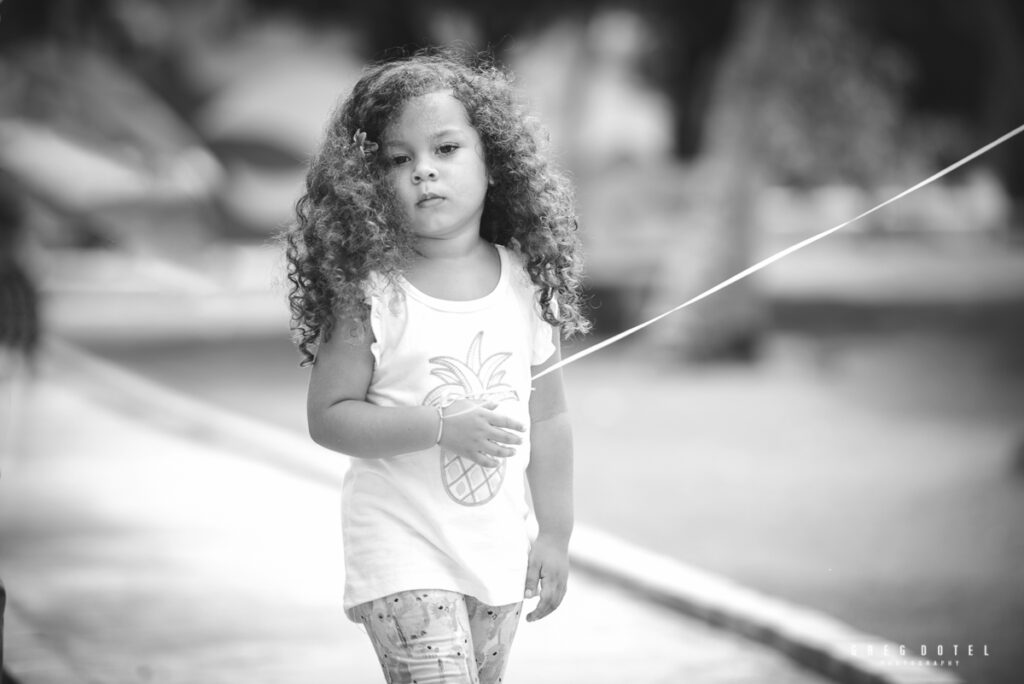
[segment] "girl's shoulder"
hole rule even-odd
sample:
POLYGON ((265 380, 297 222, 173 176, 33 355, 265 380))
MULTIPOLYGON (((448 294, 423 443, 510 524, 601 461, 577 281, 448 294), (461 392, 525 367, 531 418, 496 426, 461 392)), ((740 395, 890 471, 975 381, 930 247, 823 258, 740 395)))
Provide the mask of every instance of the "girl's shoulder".
MULTIPOLYGON (((531 277, 526 265, 526 256, 512 247, 503 247, 498 245, 499 250, 505 255, 504 260, 509 271, 507 281, 518 299, 529 304, 539 312, 541 293, 541 287, 531 277)), ((557 306, 555 301, 552 305, 557 306)))
POLYGON ((394 313, 404 300, 404 295, 397 276, 393 275, 389 276, 373 270, 362 283, 362 287, 365 304, 370 307, 371 315, 378 315, 386 310, 394 313))
POLYGON ((504 256, 504 261, 508 268, 510 276, 509 282, 518 288, 524 288, 531 291, 537 288, 532 280, 527 269, 526 256, 517 249, 511 246, 495 245, 504 256))
POLYGON ((393 293, 401 288, 400 284, 401 278, 401 274, 387 274, 377 271, 371 271, 362 284, 362 289, 364 294, 367 298, 384 296, 393 293))
POLYGON ((526 263, 525 256, 516 247, 494 244, 502 258, 503 264, 508 267, 512 275, 518 276, 522 275, 529 279, 528 273, 526 269, 526 263))

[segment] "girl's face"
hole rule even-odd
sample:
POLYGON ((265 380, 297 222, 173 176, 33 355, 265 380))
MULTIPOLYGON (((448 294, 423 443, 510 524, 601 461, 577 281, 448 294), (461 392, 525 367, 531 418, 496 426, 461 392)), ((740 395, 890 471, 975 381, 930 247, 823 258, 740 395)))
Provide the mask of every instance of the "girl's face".
POLYGON ((400 202, 405 210, 415 235, 422 239, 436 239, 475 238, 479 233, 488 181, 483 145, 477 132, 470 123, 465 109, 459 101, 446 92, 436 92, 413 98, 403 105, 397 118, 385 131, 383 137, 383 152, 391 165, 390 180, 400 202))

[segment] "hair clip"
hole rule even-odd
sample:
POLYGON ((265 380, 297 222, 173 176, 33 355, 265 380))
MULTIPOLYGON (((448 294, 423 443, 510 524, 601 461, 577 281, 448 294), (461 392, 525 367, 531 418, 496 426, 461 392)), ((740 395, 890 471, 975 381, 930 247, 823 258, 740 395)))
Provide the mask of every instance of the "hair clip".
POLYGON ((379 147, 377 143, 372 141, 367 141, 367 137, 366 132, 360 129, 357 129, 354 134, 352 140, 359 150, 362 156, 364 157, 377 151, 379 147))

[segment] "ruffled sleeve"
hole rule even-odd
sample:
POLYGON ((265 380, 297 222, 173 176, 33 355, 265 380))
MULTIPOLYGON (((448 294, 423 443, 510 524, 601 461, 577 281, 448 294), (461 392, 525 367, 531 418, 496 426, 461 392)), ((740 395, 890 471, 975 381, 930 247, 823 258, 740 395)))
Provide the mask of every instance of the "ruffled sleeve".
MULTIPOLYGON (((507 257, 513 273, 512 279, 518 299, 529 308, 529 318, 528 327, 531 350, 530 366, 539 366, 549 359, 554 352, 553 331, 554 327, 544 319, 540 302, 540 292, 529 276, 521 254, 511 249, 499 245, 499 250, 507 257)), ((549 306, 557 318, 558 312, 558 303, 553 299, 549 306)))
MULTIPOLYGON (((543 318, 538 293, 534 310, 535 314, 532 318, 532 350, 531 365, 536 366, 540 365, 549 359, 556 349, 552 339, 554 327, 543 318)), ((550 304, 553 311, 557 317, 558 309, 557 301, 553 299, 550 304)))
MULTIPOLYGON (((534 320, 534 353, 529 361, 531 366, 540 366, 544 361, 548 360, 555 351, 555 343, 551 340, 555 329, 541 314, 541 305, 540 298, 538 298, 534 320)), ((557 316, 558 310, 558 302, 552 300, 551 305, 557 316)))
POLYGON ((369 308, 369 321, 372 338, 370 349, 374 362, 375 367, 380 365, 382 352, 387 342, 384 337, 386 327, 383 320, 388 295, 384 279, 374 272, 363 285, 365 300, 369 308))

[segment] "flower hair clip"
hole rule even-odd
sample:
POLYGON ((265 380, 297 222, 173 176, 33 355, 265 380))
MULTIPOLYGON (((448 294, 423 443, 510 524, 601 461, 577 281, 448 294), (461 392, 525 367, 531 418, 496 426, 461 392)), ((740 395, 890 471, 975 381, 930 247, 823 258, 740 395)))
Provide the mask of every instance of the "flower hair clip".
POLYGON ((365 157, 375 152, 379 149, 379 145, 375 142, 371 141, 367 141, 367 137, 366 132, 360 129, 357 129, 354 134, 352 140, 355 145, 359 150, 362 156, 365 157))

